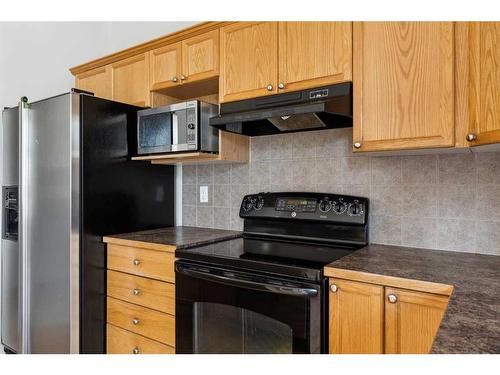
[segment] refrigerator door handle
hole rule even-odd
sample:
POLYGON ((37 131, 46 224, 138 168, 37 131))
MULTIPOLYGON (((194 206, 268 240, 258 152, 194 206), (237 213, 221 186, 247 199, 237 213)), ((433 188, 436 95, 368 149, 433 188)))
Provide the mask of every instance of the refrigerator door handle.
POLYGON ((29 233, 28 228, 28 209, 29 205, 28 198, 28 190, 29 146, 28 142, 29 126, 29 105, 26 97, 21 97, 19 104, 19 199, 18 206, 19 210, 18 217, 18 239, 20 260, 19 279, 20 291, 19 308, 21 324, 20 343, 20 349, 22 354, 29 354, 29 264, 28 237, 29 233))

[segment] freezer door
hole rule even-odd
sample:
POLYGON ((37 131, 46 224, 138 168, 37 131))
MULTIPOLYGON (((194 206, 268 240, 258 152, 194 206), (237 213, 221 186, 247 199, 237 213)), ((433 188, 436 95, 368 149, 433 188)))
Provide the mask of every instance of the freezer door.
POLYGON ((27 269, 24 280, 26 284, 25 292, 25 348, 28 353, 79 353, 79 347, 79 280, 79 95, 66 94, 30 104, 27 110, 27 121, 21 124, 23 141, 21 143, 26 148, 22 153, 21 167, 22 195, 23 205, 21 225, 25 231, 23 238, 27 255, 23 266, 27 269))
MULTIPOLYGON (((20 352, 21 316, 19 315, 21 302, 19 285, 20 273, 19 250, 17 238, 6 236, 2 236, 1 245, 1 304, 1 341, 3 345, 16 352, 20 352)), ((3 110, 2 117, 2 155, 1 159, 2 165, 2 179, 3 191, 9 190, 16 191, 19 183, 18 173, 19 167, 19 112, 18 107, 3 110)), ((4 200, 8 197, 2 196, 2 209, 5 213, 7 202, 4 200)), ((5 227, 7 218, 4 217, 2 225, 5 227)))

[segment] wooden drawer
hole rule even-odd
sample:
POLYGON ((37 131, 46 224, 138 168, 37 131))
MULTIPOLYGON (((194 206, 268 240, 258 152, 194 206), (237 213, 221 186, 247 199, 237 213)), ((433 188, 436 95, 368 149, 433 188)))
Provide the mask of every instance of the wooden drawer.
POLYGON ((150 250, 112 244, 108 244, 107 260, 108 262, 108 269, 124 272, 156 279, 171 282, 175 282, 175 278, 174 267, 175 257, 174 253, 150 250))
POLYGON ((175 347, 175 318, 174 316, 122 301, 109 297, 107 299, 107 322, 116 326, 175 347))
POLYGON ((107 270, 107 294, 112 297, 170 314, 175 315, 175 285, 170 283, 150 279, 118 272, 111 270, 107 270))
POLYGON ((175 354, 175 348, 168 346, 147 338, 122 329, 107 323, 107 354, 175 354))

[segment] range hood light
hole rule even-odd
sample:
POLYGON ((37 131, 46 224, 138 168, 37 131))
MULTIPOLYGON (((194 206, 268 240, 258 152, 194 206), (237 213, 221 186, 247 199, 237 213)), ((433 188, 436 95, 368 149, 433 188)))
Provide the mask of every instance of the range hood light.
POLYGON ((281 116, 282 121, 283 120, 286 120, 290 118, 292 116, 281 116))

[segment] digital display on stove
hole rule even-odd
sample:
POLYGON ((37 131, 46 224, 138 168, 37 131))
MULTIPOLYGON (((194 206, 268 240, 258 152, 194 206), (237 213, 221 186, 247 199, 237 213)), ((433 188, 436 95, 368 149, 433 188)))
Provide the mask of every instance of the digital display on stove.
POLYGON ((317 204, 317 199, 303 198, 277 198, 276 203, 276 210, 278 211, 293 212, 291 211, 298 212, 315 212, 317 204))

